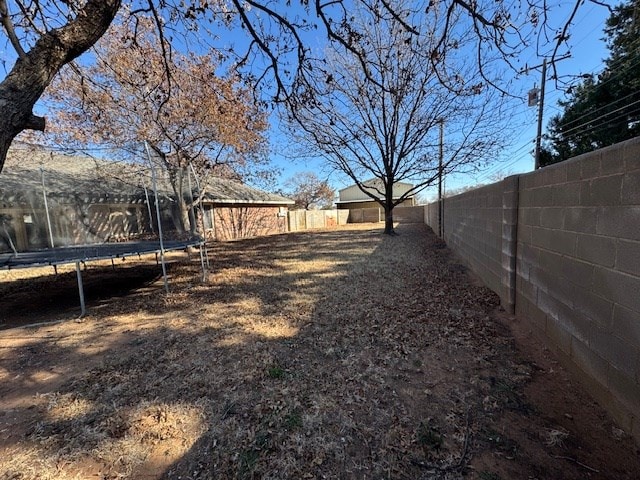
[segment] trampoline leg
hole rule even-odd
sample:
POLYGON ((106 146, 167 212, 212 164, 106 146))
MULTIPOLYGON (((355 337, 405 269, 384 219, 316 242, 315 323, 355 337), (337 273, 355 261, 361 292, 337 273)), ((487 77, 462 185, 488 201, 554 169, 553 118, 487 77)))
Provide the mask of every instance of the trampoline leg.
POLYGON ((86 311, 85 306, 85 302, 83 286, 81 270, 80 266, 80 262, 76 262, 77 281, 78 283, 79 294, 81 310, 81 317, 85 316, 86 311))
POLYGON ((204 253, 206 262, 206 265, 209 270, 210 266, 210 265, 208 253, 206 245, 204 242, 202 248, 204 249, 204 253))
POLYGON ((204 258, 203 250, 203 246, 201 243, 200 248, 200 257, 203 275, 202 279, 203 283, 206 282, 206 272, 204 258))
POLYGON ((163 277, 165 291, 168 295, 169 291, 168 281, 166 267, 164 254, 164 250, 161 250, 160 255, 163 277))
POLYGON ((114 260, 115 259, 111 258, 112 270, 115 271, 115 265, 114 260))

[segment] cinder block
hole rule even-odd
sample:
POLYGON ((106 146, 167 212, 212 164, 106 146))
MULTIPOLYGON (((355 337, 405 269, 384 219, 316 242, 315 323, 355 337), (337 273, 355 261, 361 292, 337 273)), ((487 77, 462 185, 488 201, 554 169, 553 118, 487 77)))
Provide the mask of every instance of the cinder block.
POLYGON ((608 387, 624 406, 628 408, 636 417, 640 417, 640 386, 635 380, 616 368, 610 367, 608 373, 608 387))
POLYGON ((563 326, 572 336, 586 344, 590 341, 592 333, 595 324, 588 318, 578 311, 565 308, 563 311, 562 316, 559 320, 563 326))
POLYGON ((575 206, 581 204, 581 182, 573 182, 557 186, 553 191, 553 201, 555 206, 575 206))
POLYGON ((564 328, 562 324, 547 314, 547 322, 545 332, 546 335, 549 339, 559 350, 568 355, 570 354, 571 348, 571 334, 564 328))
POLYGON ((593 179, 587 184, 582 184, 581 199, 581 204, 585 206, 611 206, 620 205, 621 201, 621 195, 623 175, 622 174, 593 179))
POLYGON ((574 306, 578 312, 585 315, 602 328, 608 329, 611 328, 614 305, 611 301, 584 289, 578 288, 575 290, 576 294, 574 298, 574 306))
MULTIPOLYGON (((546 327, 547 315, 533 303, 529 302, 526 318, 534 329, 535 329, 542 334, 544 334, 546 327)), ((516 309, 518 309, 518 298, 516 301, 516 309)))
POLYGON ((635 241, 617 240, 617 246, 616 261, 615 263, 616 269, 636 276, 640 277, 640 241, 635 241))
POLYGON ((519 194, 519 198, 518 202, 519 208, 530 208, 535 206, 534 201, 534 190, 531 186, 524 187, 521 182, 521 186, 519 194))
MULTIPOLYGON (((529 243, 519 242, 518 246, 517 255, 518 261, 529 264, 537 264, 539 256, 540 250, 529 243)), ((518 237, 521 238, 521 236, 518 237)))
POLYGON ((553 187, 540 187, 533 190, 533 200, 534 206, 541 207, 548 207, 553 206, 553 187))
POLYGON ((640 170, 628 173, 624 175, 622 183, 621 202, 624 205, 640 205, 640 170))
POLYGON ((503 223, 501 230, 501 239, 503 244, 515 244, 517 228, 515 224, 511 224, 503 223))
POLYGON ((520 249, 520 245, 531 245, 531 226, 526 225, 523 223, 519 223, 517 227, 518 250, 520 249))
POLYGON ((598 207, 571 207, 565 209, 564 228, 566 230, 587 233, 596 233, 598 216, 598 207))
POLYGON ((538 293, 537 306, 548 315, 546 316, 556 319, 561 319, 571 312, 571 307, 557 297, 557 290, 550 288, 545 288, 543 289, 539 289, 538 293))
MULTIPOLYGON (((519 184, 521 175, 512 175, 503 179, 502 184, 502 189, 505 194, 509 193, 513 194, 511 196, 517 200, 517 197, 519 188, 519 184)), ((506 206, 513 206, 517 205, 517 203, 511 203, 506 206)))
POLYGON ((615 265, 616 257, 616 242, 614 238, 596 235, 578 234, 577 239, 576 255, 579 259, 599 265, 603 266, 612 267, 615 265))
POLYGON ((616 303, 635 311, 640 312, 640 278, 635 276, 602 267, 595 267, 593 277, 593 291, 600 296, 611 300, 616 303))
POLYGON ((547 269, 539 267, 541 266, 537 264, 531 266, 529 273, 529 277, 532 284, 542 290, 548 290, 554 286, 557 279, 557 277, 547 269))
POLYGON ((608 362, 591 349, 588 345, 574 337, 571 342, 571 357, 578 367, 603 386, 607 386, 608 376, 608 362))
POLYGON ((562 229, 564 222, 564 209, 551 207, 552 208, 545 208, 541 209, 540 216, 540 226, 547 228, 558 229, 562 229))
POLYGON ((537 176, 537 172, 534 171, 520 175, 519 182, 520 193, 521 192, 528 189, 535 188, 535 183, 537 176))
POLYGON ((601 155, 600 151, 596 151, 585 154, 579 156, 581 167, 581 179, 588 179, 598 177, 600 174, 600 161, 601 155))
POLYGON ((567 169, 567 181, 570 182, 577 181, 581 179, 581 166, 580 162, 572 159, 565 162, 567 169))
POLYGON ((598 210, 598 216, 596 233, 603 235, 616 237, 631 240, 640 240, 640 206, 622 206, 618 207, 603 207, 598 210))
POLYGON ((540 222, 541 208, 523 208, 525 209, 520 209, 518 217, 518 223, 529 226, 540 226, 540 222))
POLYGON ((600 171, 603 176, 624 172, 623 145, 617 144, 601 149, 601 164, 600 171))
POLYGON ((626 171, 640 170, 640 138, 635 138, 624 142, 623 146, 623 158, 625 163, 625 167, 626 171))
POLYGON ((562 162, 557 164, 545 167, 540 171, 543 185, 552 185, 560 183, 566 183, 567 179, 567 171, 566 167, 562 162))
POLYGON ((548 280, 555 284, 561 280, 558 278, 564 275, 564 267, 563 265, 564 257, 557 253, 542 250, 539 254, 538 259, 537 266, 547 271, 551 276, 548 280))
POLYGON ((612 330, 617 337, 624 339, 638 348, 640 348, 640 312, 634 311, 621 306, 622 305, 615 305, 613 313, 612 330))
POLYGON ((576 241, 576 234, 572 232, 568 232, 560 230, 547 229, 539 227, 534 227, 532 230, 532 236, 531 243, 536 246, 555 252, 573 256, 575 255, 576 241))
POLYGON ((596 353, 606 360, 619 371, 631 379, 635 379, 637 360, 637 349, 631 344, 615 336, 610 332, 594 327, 592 330, 592 334, 589 340, 589 345, 592 349, 596 353))

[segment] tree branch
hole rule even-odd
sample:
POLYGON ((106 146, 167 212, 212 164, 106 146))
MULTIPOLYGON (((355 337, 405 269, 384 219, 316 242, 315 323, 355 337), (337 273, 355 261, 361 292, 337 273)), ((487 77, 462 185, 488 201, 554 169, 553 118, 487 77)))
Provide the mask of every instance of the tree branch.
POLYGON ((22 47, 16 34, 13 24, 11 20, 6 2, 6 0, 0 0, 0 21, 6 32, 10 42, 14 48, 17 53, 19 57, 24 58, 26 54, 22 47))

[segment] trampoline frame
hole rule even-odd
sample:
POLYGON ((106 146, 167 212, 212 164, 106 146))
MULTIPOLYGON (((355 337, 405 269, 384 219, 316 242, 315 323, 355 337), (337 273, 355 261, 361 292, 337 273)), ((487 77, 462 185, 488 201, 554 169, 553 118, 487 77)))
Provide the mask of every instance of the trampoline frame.
MULTIPOLYGON (((80 263, 98 260, 111 259, 113 266, 115 257, 123 259, 130 256, 154 253, 160 255, 165 292, 169 294, 169 289, 164 255, 166 251, 184 250, 198 245, 203 275, 202 282, 206 281, 205 256, 207 267, 209 263, 204 240, 200 238, 183 241, 168 241, 163 238, 161 215, 158 201, 155 202, 156 210, 156 219, 158 227, 158 240, 78 245, 55 247, 52 235, 47 202, 46 189, 43 172, 42 182, 45 207, 50 238, 51 248, 41 250, 0 254, 0 270, 49 266, 53 266, 57 274, 57 265, 75 263, 81 311, 80 318, 86 314, 86 309, 83 284, 80 263)), ((152 176, 153 189, 157 197, 158 192, 156 174, 152 159, 151 148, 157 154, 161 153, 145 141, 144 145, 152 176)), ((145 193, 151 219, 151 211, 145 186, 145 193)))
POLYGON ((53 266, 75 263, 81 311, 80 318, 86 314, 86 309, 83 284, 80 263, 85 263, 91 261, 111 259, 113 265, 113 260, 117 258, 122 259, 133 256, 153 253, 160 254, 165 291, 169 293, 167 275, 164 257, 165 252, 169 251, 184 250, 191 247, 199 247, 200 257, 204 281, 206 277, 205 256, 203 250, 205 243, 201 240, 191 240, 187 241, 144 241, 70 246, 36 251, 0 254, 0 270, 53 266))

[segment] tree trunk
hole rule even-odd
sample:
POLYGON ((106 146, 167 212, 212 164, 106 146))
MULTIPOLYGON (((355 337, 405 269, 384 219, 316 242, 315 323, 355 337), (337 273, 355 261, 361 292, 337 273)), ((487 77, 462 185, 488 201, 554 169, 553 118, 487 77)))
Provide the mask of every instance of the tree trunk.
POLYGON ((390 235, 391 235, 395 234, 393 218, 393 208, 394 207, 385 205, 385 228, 384 233, 390 235))
POLYGON ((51 30, 41 36, 30 51, 20 56, 8 75, 0 84, 0 173, 3 168, 8 150, 14 138, 22 131, 28 129, 45 131, 45 119, 32 114, 33 107, 53 78, 63 66, 76 58, 92 46, 105 32, 113 20, 121 4, 121 0, 88 0, 84 8, 79 11, 76 17, 60 28, 51 30))

